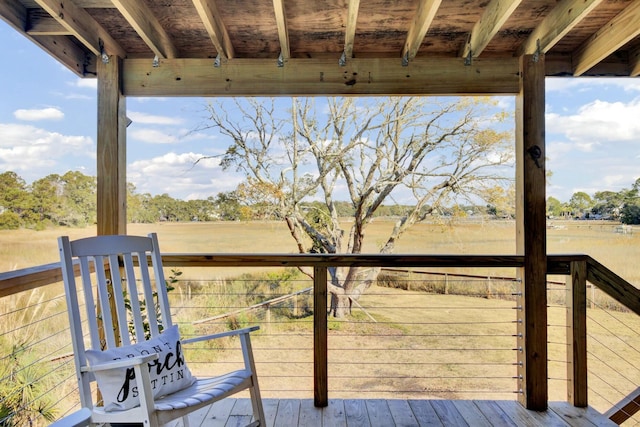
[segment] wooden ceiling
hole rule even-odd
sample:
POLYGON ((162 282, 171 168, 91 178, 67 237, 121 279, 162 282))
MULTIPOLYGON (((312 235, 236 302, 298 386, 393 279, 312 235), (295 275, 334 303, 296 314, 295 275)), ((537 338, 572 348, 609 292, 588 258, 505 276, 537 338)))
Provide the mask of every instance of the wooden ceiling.
MULTIPOLYGON (((640 76, 640 0, 246 0, 0 0, 0 17, 55 57, 80 76, 94 77, 101 55, 124 58, 128 73, 152 74, 151 66, 166 65, 172 72, 157 78, 182 80, 180 69, 205 67, 227 68, 227 90, 233 73, 251 66, 253 74, 266 69, 288 69, 277 79, 297 78, 299 93, 318 93, 319 89, 307 89, 302 79, 322 80, 327 66, 336 66, 330 72, 341 73, 343 89, 336 88, 326 92, 349 91, 358 78, 372 80, 372 70, 380 72, 389 67, 399 69, 393 78, 440 66, 444 76, 454 67, 493 64, 485 74, 497 74, 493 79, 500 79, 500 64, 512 64, 521 54, 545 54, 546 75, 551 76, 640 76), (360 63, 372 67, 367 77, 362 76, 365 65, 360 65, 360 73, 345 74, 345 67, 360 63)), ((152 83, 138 76, 131 94, 142 94, 152 83)), ((416 92, 414 82, 412 90, 399 88, 398 93, 416 92)), ((165 91, 176 96, 178 87, 165 91)), ((241 91, 252 94, 248 86, 241 91)), ((478 91, 471 87, 460 90, 478 91)))

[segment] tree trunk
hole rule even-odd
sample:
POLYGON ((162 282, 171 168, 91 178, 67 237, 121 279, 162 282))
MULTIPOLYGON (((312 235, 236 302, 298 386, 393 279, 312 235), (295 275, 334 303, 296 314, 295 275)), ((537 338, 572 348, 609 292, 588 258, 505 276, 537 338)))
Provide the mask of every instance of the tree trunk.
POLYGON ((333 279, 334 283, 340 283, 343 292, 331 291, 331 297, 330 314, 337 318, 342 318, 351 314, 353 302, 358 300, 377 279, 378 275, 381 271, 380 267, 369 268, 355 267, 347 269, 346 277, 341 279, 340 273, 344 273, 344 269, 339 269, 333 279))
POLYGON ((331 300, 330 313, 333 317, 338 318, 343 318, 351 313, 351 301, 349 295, 341 294, 331 293, 331 300))

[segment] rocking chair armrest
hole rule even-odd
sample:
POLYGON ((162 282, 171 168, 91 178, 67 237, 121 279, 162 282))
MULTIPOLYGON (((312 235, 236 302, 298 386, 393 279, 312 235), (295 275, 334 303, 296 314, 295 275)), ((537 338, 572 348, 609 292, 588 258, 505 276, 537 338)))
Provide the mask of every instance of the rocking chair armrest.
POLYGON ((142 365, 150 362, 154 360, 158 359, 158 354, 154 353, 138 356, 137 356, 120 360, 115 360, 110 362, 102 363, 91 366, 85 366, 82 370, 86 372, 93 372, 121 368, 132 367, 136 365, 142 365))
POLYGON ((183 344, 195 343, 196 342, 204 341, 221 338, 229 336, 235 336, 249 333, 260 329, 260 327, 256 325, 256 326, 247 327, 245 328, 207 335, 191 338, 181 340, 183 344))

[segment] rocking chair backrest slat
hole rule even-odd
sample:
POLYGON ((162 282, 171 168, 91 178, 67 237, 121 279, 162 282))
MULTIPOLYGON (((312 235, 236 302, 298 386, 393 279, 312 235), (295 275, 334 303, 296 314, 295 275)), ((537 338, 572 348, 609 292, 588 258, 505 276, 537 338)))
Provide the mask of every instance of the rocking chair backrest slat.
POLYGON ((80 259, 81 274, 83 285, 83 294, 85 302, 85 307, 87 315, 87 321, 89 326, 90 342, 93 343, 100 343, 100 340, 98 330, 98 318, 95 314, 95 302, 92 283, 91 285, 91 269, 89 259, 85 258, 80 259))
MULTIPOLYGON (((140 274, 141 284, 144 300, 147 307, 155 307, 149 304, 155 304, 151 283, 148 262, 146 253, 137 253, 140 269, 140 274)), ((159 335, 160 331, 158 324, 158 320, 156 310, 147 310, 149 330, 151 337, 155 337, 159 335)), ((144 334, 145 330, 141 329, 141 333, 144 334)))
MULTIPOLYGON (((95 286, 97 287, 97 297, 100 304, 100 311, 92 311, 95 307, 87 307, 88 312, 88 316, 100 317, 105 326, 104 331, 104 340, 105 338, 104 348, 114 348, 116 345, 115 335, 112 327, 106 325, 114 325, 114 321, 109 301, 111 292, 108 285, 107 275, 103 267, 105 260, 103 256, 95 256, 93 260, 96 276, 95 286)), ((95 350, 101 350, 103 346, 100 341, 96 342, 91 342, 91 348, 95 350)))
MULTIPOLYGON (((133 256, 130 254, 124 254, 123 258, 126 281, 129 297, 129 303, 131 307, 131 312, 134 313, 132 321, 133 321, 134 331, 136 341, 141 343, 145 338, 142 316, 134 314, 141 313, 141 305, 138 298, 138 291, 133 260, 133 256)), ((142 258, 139 253, 137 255, 141 262, 140 267, 141 270, 145 270, 147 266, 142 264, 142 258)), ((153 323, 152 318, 149 323, 153 323)), ((141 274, 141 278, 145 275, 141 274)))
MULTIPOLYGON (((157 298, 161 316, 161 320, 156 318, 156 322, 161 321, 164 328, 168 330, 172 325, 171 313, 170 309, 164 273, 162 267, 161 253, 159 251, 152 251, 151 254, 153 268, 156 281, 158 290, 158 294, 157 298)), ((155 248, 159 248, 157 236, 154 232, 149 235, 152 242, 152 246, 155 248)), ((159 333, 157 330, 153 333, 159 333)), ((154 316, 156 315, 154 311, 154 316)))
MULTIPOLYGON (((131 344, 129 333, 127 312, 124 295, 124 285, 123 278, 121 275, 119 258, 122 256, 123 260, 130 256, 130 254, 125 253, 123 254, 113 254, 109 255, 109 265, 111 276, 111 282, 113 293, 113 298, 115 301, 115 309, 117 317, 117 329, 120 340, 116 339, 115 338, 116 346, 123 345, 127 345, 131 344)), ((133 297, 131 294, 129 300, 133 297)), ((140 315, 140 312, 134 314, 140 315)))

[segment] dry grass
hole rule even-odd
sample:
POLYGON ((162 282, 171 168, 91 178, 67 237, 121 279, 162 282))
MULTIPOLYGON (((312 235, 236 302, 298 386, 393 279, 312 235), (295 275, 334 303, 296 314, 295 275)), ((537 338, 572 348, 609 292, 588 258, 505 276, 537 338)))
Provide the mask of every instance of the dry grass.
MULTIPOLYGON (((162 251, 191 253, 206 252, 229 253, 293 253, 297 250, 284 222, 213 222, 209 223, 182 223, 128 224, 128 233, 144 235, 150 232, 158 232, 162 251)), ((396 253, 452 254, 516 254, 515 223, 511 221, 469 222, 463 223, 418 223, 398 241, 396 253)), ((634 234, 618 234, 614 232, 616 224, 592 221, 568 221, 555 223, 559 227, 547 229, 547 249, 549 254, 568 253, 587 253, 632 283, 640 283, 640 271, 631 260, 640 259, 640 230, 634 234)), ((10 231, 0 230, 0 271, 8 271, 58 261, 56 238, 63 233, 75 238, 96 235, 95 226, 81 229, 58 228, 41 231, 25 230, 10 231)), ((369 226, 366 233, 365 252, 375 253, 384 242, 388 232, 393 226, 393 222, 378 219, 369 226)), ((513 269, 497 269, 492 271, 484 270, 481 274, 509 276, 513 274, 513 269)), ((468 270, 469 275, 476 273, 468 270)))
MULTIPOLYGON (((427 360, 444 363, 423 369, 420 376, 478 377, 473 386, 483 389, 498 388, 503 392, 506 388, 487 378, 488 366, 465 367, 453 361, 479 360, 479 354, 457 352, 456 344, 472 349, 484 347, 515 347, 514 338, 502 336, 515 331, 513 301, 449 295, 434 295, 421 292, 375 287, 359 301, 379 323, 372 324, 359 311, 356 320, 365 320, 357 325, 331 321, 330 346, 339 347, 344 342, 359 349, 357 353, 332 349, 330 371, 332 388, 358 390, 347 395, 363 397, 363 391, 400 390, 408 386, 391 379, 382 381, 375 378, 400 376, 406 367, 395 363, 410 354, 422 353, 427 360), (366 368, 366 357, 353 355, 359 353, 384 364, 364 371, 362 379, 347 379, 358 364, 366 368), (450 342, 437 341, 428 336, 444 329, 452 334, 450 342), (400 338, 406 330, 422 338, 400 338), (487 324, 477 327, 485 321, 505 322, 503 326, 487 324), (429 351, 435 346, 446 346, 449 350, 429 351), (489 338, 474 336, 478 332, 493 336, 489 338)), ((226 223, 204 223, 129 225, 128 234, 158 233, 163 252, 276 253, 292 253, 296 248, 284 224, 276 222, 226 223)), ((515 226, 512 221, 456 224, 417 224, 398 244, 396 253, 459 254, 515 254, 515 226)), ((292 391, 265 394, 271 396, 310 396, 311 390, 312 333, 295 333, 306 326, 270 325, 256 338, 257 358, 264 361, 300 361, 300 363, 272 363, 260 367, 265 390, 274 387, 292 391), (291 347, 300 349, 297 354, 291 347)), ((640 234, 623 235, 614 233, 614 224, 573 221, 547 231, 548 253, 587 253, 633 283, 640 284, 640 274, 633 261, 640 258, 640 234)), ((56 237, 64 233, 74 238, 95 235, 95 226, 83 229, 73 229, 0 231, 0 272, 58 261, 56 237)), ((550 372, 550 397, 555 400, 564 400, 566 379, 565 310, 553 307, 549 310, 550 372)), ((602 341, 601 348, 614 348, 620 340, 611 336, 621 336, 626 340, 638 340, 630 331, 640 330, 640 319, 633 314, 615 313, 620 319, 613 327, 615 334, 601 329, 599 324, 613 324, 605 311, 591 311, 590 333, 602 341)), ((472 386, 468 379, 439 380, 435 387, 416 378, 408 385, 423 388, 422 399, 427 395, 454 398, 479 398, 460 392, 472 386)), ((366 251, 376 252, 393 223, 377 220, 368 229, 366 251)), ((593 361, 593 368, 629 372, 629 361, 638 366, 640 357, 632 354, 621 362, 606 356, 608 367, 593 361)), ((498 364, 515 360, 514 351, 482 354, 482 360, 498 364)), ((209 270, 201 273, 185 272, 184 279, 201 275, 211 281, 215 278, 237 274, 238 270, 225 273, 209 270)), ((599 410, 607 410, 607 400, 591 395, 599 410)), ((483 272, 483 274, 512 276, 513 269, 483 272)), ((515 374, 515 367, 505 367, 507 374, 515 374)), ((640 376, 628 384, 640 384, 640 376)), ((501 397, 516 397, 507 391, 501 397)), ((629 352, 621 347, 615 352, 629 352)), ((593 385, 603 390, 606 385, 593 385)), ((507 390, 516 382, 511 380, 507 390)))

